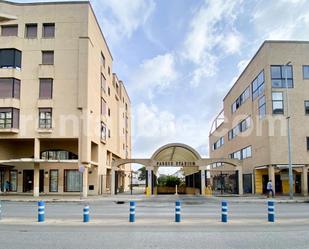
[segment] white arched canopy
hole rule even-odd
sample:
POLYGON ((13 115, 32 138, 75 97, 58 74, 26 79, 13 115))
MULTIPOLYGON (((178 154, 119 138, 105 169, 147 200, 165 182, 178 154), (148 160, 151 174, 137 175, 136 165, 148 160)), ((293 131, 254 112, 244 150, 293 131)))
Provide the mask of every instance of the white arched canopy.
POLYGON ((151 158, 152 160, 161 161, 193 161, 200 160, 201 158, 198 152, 191 147, 187 145, 179 143, 171 143, 173 144, 168 144, 161 147, 153 154, 151 158))

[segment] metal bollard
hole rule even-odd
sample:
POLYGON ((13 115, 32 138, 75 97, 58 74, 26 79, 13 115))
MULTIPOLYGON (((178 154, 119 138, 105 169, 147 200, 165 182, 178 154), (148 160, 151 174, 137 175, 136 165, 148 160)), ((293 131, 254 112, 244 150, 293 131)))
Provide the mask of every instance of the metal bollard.
POLYGON ((268 201, 268 222, 274 222, 275 220, 275 212, 274 201, 268 201))
POLYGON ((129 222, 135 222, 135 211, 136 205, 135 201, 130 201, 130 211, 129 218, 129 222))
POLYGON ((177 202, 176 200, 175 207, 175 222, 180 222, 181 220, 181 204, 179 200, 177 202))
POLYGON ((226 201, 222 201, 222 210, 221 208, 222 213, 221 218, 221 222, 227 222, 228 218, 228 205, 226 201))
POLYGON ((39 201, 38 204, 38 222, 44 222, 45 220, 45 205, 44 201, 39 201))
POLYGON ((83 222, 89 222, 89 217, 90 219, 89 214, 89 205, 88 204, 84 206, 83 211, 83 222))

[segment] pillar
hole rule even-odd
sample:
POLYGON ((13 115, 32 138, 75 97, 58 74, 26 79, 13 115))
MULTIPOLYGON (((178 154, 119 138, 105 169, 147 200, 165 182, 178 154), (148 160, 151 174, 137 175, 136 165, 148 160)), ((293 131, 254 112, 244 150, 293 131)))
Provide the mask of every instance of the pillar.
POLYGON ((115 170, 112 166, 111 173, 111 195, 115 195, 115 179, 116 181, 115 176, 115 170))
POLYGON ((238 167, 238 193, 239 195, 243 195, 243 176, 242 167, 238 167))
POLYGON ((40 177, 40 167, 39 163, 34 163, 34 172, 33 189, 33 196, 35 197, 39 197, 39 187, 40 183, 39 185, 40 177))
POLYGON ((82 196, 83 198, 87 198, 88 194, 88 166, 85 166, 84 173, 83 171, 82 178, 82 196))
POLYGON ((308 196, 308 165, 305 165, 302 169, 302 177, 301 181, 302 185, 302 193, 304 196, 308 196))
POLYGON ((203 168, 201 171, 201 194, 204 195, 206 194, 206 182, 205 180, 206 176, 206 172, 203 168))
POLYGON ((35 138, 34 141, 34 159, 40 159, 40 140, 37 138, 35 138))
POLYGON ((147 181, 148 185, 147 183, 146 194, 147 196, 151 196, 152 194, 152 175, 153 169, 152 167, 148 167, 146 168, 147 172, 147 181))
POLYGON ((268 174, 269 180, 271 180, 273 188, 274 195, 275 193, 275 166, 271 165, 269 165, 268 168, 268 174))

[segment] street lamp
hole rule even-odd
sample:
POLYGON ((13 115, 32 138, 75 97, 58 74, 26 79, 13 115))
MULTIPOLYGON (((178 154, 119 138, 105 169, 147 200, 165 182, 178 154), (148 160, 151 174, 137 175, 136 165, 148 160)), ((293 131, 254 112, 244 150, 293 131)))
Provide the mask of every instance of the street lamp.
POLYGON ((290 199, 293 199, 293 173, 292 168, 291 149, 291 141, 290 126, 290 122, 289 107, 288 88, 287 71, 289 64, 290 66, 291 61, 290 61, 284 65, 285 71, 285 78, 286 96, 287 112, 286 116, 287 122, 287 127, 288 145, 288 160, 289 178, 289 195, 290 199))

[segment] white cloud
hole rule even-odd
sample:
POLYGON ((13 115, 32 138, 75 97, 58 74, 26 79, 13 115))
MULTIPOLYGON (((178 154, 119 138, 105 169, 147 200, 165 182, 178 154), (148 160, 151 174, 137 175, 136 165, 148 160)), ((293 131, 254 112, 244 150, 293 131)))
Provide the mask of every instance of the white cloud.
POLYGON ((259 44, 263 39, 284 40, 298 40, 302 39, 307 40, 309 35, 309 11, 308 13, 309 5, 309 1, 295 0, 286 0, 282 1, 273 1, 261 2, 256 6, 255 11, 253 15, 252 21, 256 30, 259 44))
POLYGON ((239 52, 241 46, 242 40, 241 34, 237 32, 234 26, 234 22, 237 16, 241 11, 240 5, 243 0, 211 0, 209 1, 205 1, 203 5, 194 13, 194 16, 190 23, 190 28, 184 42, 184 48, 183 57, 187 60, 194 63, 197 67, 194 72, 191 84, 195 86, 200 82, 202 78, 209 77, 215 75, 217 71, 217 64, 219 56, 224 56, 228 54, 233 54, 239 52), (219 48, 223 49, 221 53, 215 50, 219 48), (224 33, 228 33, 225 37, 224 33))
POLYGON ((115 42, 120 41, 122 37, 130 38, 133 32, 137 30, 141 26, 145 24, 147 20, 153 12, 156 6, 153 0, 93 0, 92 1, 98 15, 101 19, 103 24, 103 29, 111 41, 115 42), (107 15, 108 12, 111 15, 107 15))
POLYGON ((175 55, 168 53, 167 54, 159 55, 153 58, 143 61, 136 72, 132 76, 134 77, 130 80, 135 83, 134 84, 133 88, 139 90, 146 90, 151 95, 153 90, 162 90, 167 88, 171 86, 175 81, 179 75, 176 69, 175 64, 175 55))
MULTIPOLYGON (((167 143, 178 142, 188 144, 198 149, 207 147, 209 123, 204 120, 195 120, 191 115, 175 115, 168 111, 159 109, 156 105, 147 105, 144 103, 140 103, 133 109, 135 110, 133 120, 133 135, 134 133, 133 145, 135 152, 134 157, 140 157, 151 156, 154 151, 161 146, 167 143)), ((202 153, 208 150, 203 149, 202 153)))

